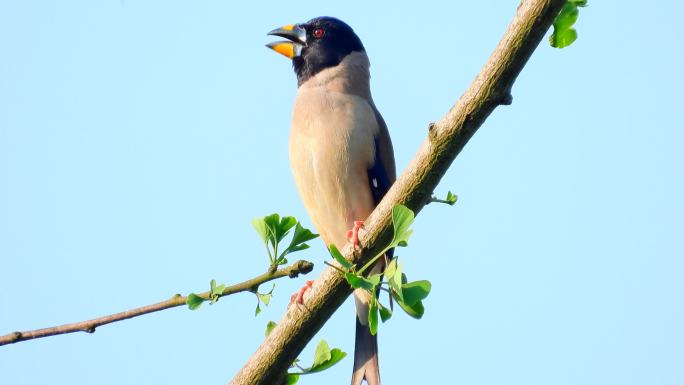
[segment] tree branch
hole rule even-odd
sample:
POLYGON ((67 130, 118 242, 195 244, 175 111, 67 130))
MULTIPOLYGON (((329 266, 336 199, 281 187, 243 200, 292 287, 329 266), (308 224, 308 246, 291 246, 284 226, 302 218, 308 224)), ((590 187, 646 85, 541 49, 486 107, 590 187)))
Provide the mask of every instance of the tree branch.
MULTIPOLYGON (((63 334, 78 332, 94 333, 96 328, 103 325, 175 307, 186 304, 187 296, 176 294, 168 300, 122 312, 84 321, 30 331, 10 333, 0 337, 0 346, 33 339, 63 334)), ((225 288, 218 297, 221 297, 245 291, 255 292, 261 284, 283 277, 295 278, 300 274, 306 274, 313 270, 313 263, 306 261, 300 260, 290 266, 282 269, 272 270, 248 280, 225 288)), ((208 291, 196 295, 206 300, 210 300, 210 292, 208 291)))
MULTIPOLYGON (((365 222, 366 233, 362 234, 362 244, 366 247, 359 252, 355 252, 348 245, 344 250, 344 255, 353 262, 363 264, 392 240, 391 210, 394 205, 401 203, 418 213, 430 199, 433 191, 455 158, 475 132, 497 106, 512 104, 511 89, 515 80, 550 26, 566 0, 523 0, 511 24, 487 62, 468 89, 440 121, 429 126, 428 137, 410 164, 379 205, 365 222)), ((352 292, 349 285, 338 271, 328 266, 321 274, 309 291, 302 306, 290 306, 282 319, 244 366, 231 381, 231 385, 262 384, 281 384, 289 366, 300 353, 308 342, 352 292)))

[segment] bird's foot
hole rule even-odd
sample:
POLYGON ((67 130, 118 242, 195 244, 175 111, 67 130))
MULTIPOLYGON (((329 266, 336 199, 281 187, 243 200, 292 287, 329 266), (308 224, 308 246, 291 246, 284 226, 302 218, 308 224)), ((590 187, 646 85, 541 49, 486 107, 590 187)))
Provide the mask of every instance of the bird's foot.
POLYGON ((352 229, 347 231, 347 238, 349 242, 353 245, 354 249, 358 248, 360 244, 359 243, 359 238, 358 233, 360 229, 364 226, 364 221, 354 221, 354 225, 352 229))
POLYGON ((306 284, 295 293, 291 296, 290 304, 295 303, 296 303, 302 306, 303 302, 304 293, 311 288, 313 284, 313 280, 306 281, 306 284))

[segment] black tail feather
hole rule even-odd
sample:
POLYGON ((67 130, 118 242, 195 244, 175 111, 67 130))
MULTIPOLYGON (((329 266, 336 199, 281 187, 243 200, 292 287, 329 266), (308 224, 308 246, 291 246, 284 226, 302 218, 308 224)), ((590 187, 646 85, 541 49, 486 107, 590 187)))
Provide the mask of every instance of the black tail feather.
POLYGON ((355 345, 354 368, 351 385, 360 385, 365 378, 368 385, 380 385, 380 378, 378 356, 378 352, 377 335, 371 335, 369 327, 362 324, 356 316, 356 334, 355 345))

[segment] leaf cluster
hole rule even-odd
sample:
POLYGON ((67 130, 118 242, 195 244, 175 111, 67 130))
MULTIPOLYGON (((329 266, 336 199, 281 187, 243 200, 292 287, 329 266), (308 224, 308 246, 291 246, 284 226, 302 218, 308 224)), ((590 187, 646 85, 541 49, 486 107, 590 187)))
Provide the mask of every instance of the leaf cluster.
POLYGON ((448 191, 447 196, 443 199, 438 198, 434 196, 430 199, 430 203, 434 202, 437 203, 443 203, 452 206, 457 202, 458 198, 458 196, 450 191, 448 191))
MULTIPOLYGON (((285 385, 291 385, 297 383, 300 376, 319 372, 328 369, 343 359, 348 354, 337 348, 333 348, 331 349, 326 341, 322 339, 318 344, 315 350, 313 364, 309 367, 305 368, 300 365, 300 360, 296 359, 290 368, 296 368, 298 371, 287 373, 285 385)), ((272 330, 276 327, 276 322, 270 321, 267 323, 265 335, 268 336, 272 330)))
MULTIPOLYGON (((251 222, 265 245, 269 259, 269 271, 274 272, 280 266, 288 263, 286 256, 292 253, 308 249, 309 245, 305 242, 317 238, 319 235, 302 226, 300 222, 294 217, 288 216, 281 217, 277 214, 273 214, 260 218, 256 218, 251 222), (294 226, 294 231, 289 243, 283 248, 282 244, 294 226)), ((218 286, 213 278, 210 283, 210 291, 206 298, 191 292, 185 301, 191 311, 199 308, 203 302, 208 301, 212 304, 218 301, 226 287, 225 283, 218 286)), ((257 296, 257 305, 255 311, 255 316, 261 312, 261 304, 268 305, 272 297, 275 284, 267 293, 260 293, 257 286, 250 290, 257 296)))
POLYGON ((257 303, 255 311, 255 317, 260 314, 261 310, 260 305, 262 303, 266 306, 268 306, 272 297, 272 294, 275 287, 275 284, 273 284, 272 287, 269 292, 265 293, 259 293, 258 290, 254 292, 257 298, 257 303))
POLYGON ((381 289, 389 292, 392 300, 396 301, 405 312, 412 317, 419 319, 424 313, 423 299, 427 297, 431 288, 431 282, 424 280, 409 282, 397 257, 388 261, 384 273, 377 273, 366 276, 363 273, 381 258, 385 258, 386 252, 395 247, 406 247, 413 231, 410 227, 414 220, 414 212, 402 205, 395 205, 392 211, 393 237, 390 243, 380 252, 361 268, 357 270, 355 265, 346 259, 335 245, 330 245, 329 250, 332 257, 338 262, 341 267, 333 266, 344 274, 345 278, 352 288, 365 290, 370 293, 368 323, 371 333, 376 335, 378 324, 378 317, 385 323, 392 315, 392 306, 387 307, 378 302, 378 294, 381 289))
POLYGON ((210 289, 209 293, 208 298, 204 298, 199 296, 194 293, 190 293, 187 298, 186 303, 190 310, 195 310, 199 308, 204 301, 210 301, 210 304, 216 303, 223 294, 226 285, 224 284, 217 285, 215 280, 213 278, 210 282, 210 289))
POLYGON ((577 32, 573 27, 573 26, 577 20, 579 12, 578 7, 587 7, 587 0, 568 0, 554 20, 553 25, 554 30, 549 38, 550 46, 557 48, 563 48, 572 44, 577 38, 577 32))
POLYGON ((308 249, 309 245, 304 242, 317 238, 320 235, 312 233, 309 229, 304 228, 296 218, 289 216, 283 216, 282 218, 277 214, 272 214, 262 218, 255 218, 252 222, 253 226, 263 241, 267 251, 272 268, 288 263, 286 256, 291 253, 303 250, 308 249), (282 248, 281 243, 290 232, 294 226, 294 232, 289 244, 279 254, 279 248, 282 248))

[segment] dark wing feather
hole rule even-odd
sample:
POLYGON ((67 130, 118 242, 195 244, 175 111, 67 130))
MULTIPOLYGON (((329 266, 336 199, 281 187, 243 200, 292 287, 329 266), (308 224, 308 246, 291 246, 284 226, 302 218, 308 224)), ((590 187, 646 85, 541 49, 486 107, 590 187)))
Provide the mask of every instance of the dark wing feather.
POLYGON ((371 101, 371 103, 379 128, 379 132, 374 141, 375 151, 375 157, 373 165, 368 170, 369 183, 375 204, 377 205, 382 199, 396 179, 396 169, 393 150, 390 136, 385 122, 377 109, 371 101))

